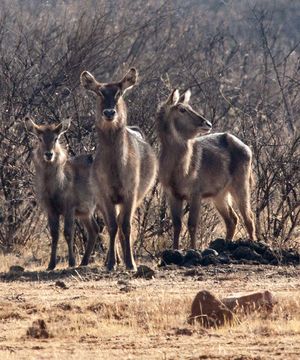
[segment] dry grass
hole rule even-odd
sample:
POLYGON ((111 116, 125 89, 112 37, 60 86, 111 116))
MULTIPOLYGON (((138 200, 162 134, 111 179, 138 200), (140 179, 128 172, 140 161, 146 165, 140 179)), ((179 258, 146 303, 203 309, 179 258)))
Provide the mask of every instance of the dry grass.
POLYGON ((237 359, 298 359, 300 352, 300 309, 299 268, 247 267, 236 268, 209 268, 200 270, 195 276, 185 276, 185 270, 159 271, 156 278, 152 280, 134 279, 130 274, 120 273, 109 275, 103 271, 101 276, 96 278, 80 275, 64 279, 67 289, 62 289, 56 286, 54 281, 24 281, 2 282, 0 293, 0 359, 88 359, 92 358, 111 359, 237 359), (271 316, 255 314, 248 318, 240 319, 240 323, 234 327, 205 330, 196 325, 191 327, 186 322, 191 302, 198 290, 207 289, 221 296, 236 293, 245 293, 267 288, 274 292, 280 302, 271 316), (35 338, 26 334, 33 322, 40 319, 45 321, 49 338, 35 338))

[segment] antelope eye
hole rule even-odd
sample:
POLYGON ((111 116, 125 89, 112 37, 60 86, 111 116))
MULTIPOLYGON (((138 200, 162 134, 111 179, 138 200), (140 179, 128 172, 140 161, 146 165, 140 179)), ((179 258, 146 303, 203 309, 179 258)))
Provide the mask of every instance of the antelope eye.
POLYGON ((54 140, 55 143, 58 139, 58 137, 55 137, 54 140))
POLYGON ((179 110, 181 113, 185 113, 186 111, 186 109, 182 107, 180 107, 179 110))

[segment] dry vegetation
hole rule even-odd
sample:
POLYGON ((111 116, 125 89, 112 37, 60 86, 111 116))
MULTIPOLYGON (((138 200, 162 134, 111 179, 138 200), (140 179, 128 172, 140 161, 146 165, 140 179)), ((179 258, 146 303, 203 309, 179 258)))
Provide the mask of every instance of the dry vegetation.
MULTIPOLYGON (((0 252, 0 359, 190 359, 258 360, 267 359, 298 359, 300 352, 300 314, 299 267, 229 266, 198 268, 192 276, 187 276, 186 270, 159 270, 154 280, 135 279, 132 274, 124 272, 109 274, 102 270, 103 259, 99 260, 100 244, 96 248, 96 263, 91 268, 67 270, 49 273, 43 272, 48 261, 50 241, 44 216, 35 201, 31 158, 32 140, 25 131, 22 119, 29 113, 39 122, 58 122, 69 115, 73 119, 71 130, 63 137, 70 155, 94 151, 95 142, 93 126, 94 112, 93 102, 79 86, 79 74, 86 69, 105 81, 118 77, 134 65, 141 75, 140 83, 127 97, 130 124, 139 125, 157 152, 158 147, 154 122, 157 105, 173 87, 192 90, 193 106, 201 111, 213 124, 215 131, 230 131, 252 147, 254 155, 253 169, 255 176, 252 198, 260 238, 276 247, 299 247, 300 197, 299 127, 300 109, 299 16, 300 2, 291 0, 219 0, 201 1, 127 0, 121 1, 99 0, 83 1, 2 0, 0 8, 0 252), (273 291, 279 302, 271 316, 255 314, 233 327, 206 330, 186 323, 192 298, 202 288, 223 296, 265 289, 273 291), (10 265, 24 265, 27 271, 21 275, 7 274, 10 265), (58 278, 65 282, 66 290, 54 284, 58 278)), ((155 258, 159 251, 171 245, 171 225, 165 199, 158 184, 135 216, 135 253, 155 258)), ((202 215, 202 227, 197 239, 205 244, 225 232, 215 212, 207 205, 202 215)), ((81 226, 77 223, 76 236, 77 257, 83 250, 83 241, 86 237, 81 226)), ((61 267, 65 267, 66 244, 60 241, 61 267)), ((185 233, 181 243, 187 244, 185 233)), ((245 236, 242 229, 237 236, 245 236)))
MULTIPOLYGON (((0 246, 5 251, 10 251, 20 244, 34 246, 41 238, 47 242, 45 220, 35 203, 31 158, 32 140, 24 129, 22 119, 28 112, 38 121, 57 122, 70 115, 73 119, 71 130, 64 136, 70 155, 94 151, 95 142, 93 129, 94 107, 93 101, 79 86, 79 74, 86 68, 104 81, 118 78, 128 67, 135 66, 141 75, 139 85, 126 97, 129 108, 129 123, 140 126, 153 146, 158 150, 154 122, 157 105, 169 92, 171 87, 191 88, 193 103, 212 122, 215 131, 227 130, 238 136, 253 148, 255 181, 253 189, 253 207, 260 238, 277 246, 296 246, 299 236, 300 200, 299 189, 299 95, 299 22, 297 17, 300 7, 299 2, 283 0, 244 1, 198 1, 125 0, 117 4, 109 0, 91 1, 83 7, 81 1, 2 0, 0 15, 0 155, 0 246)), ((158 184, 145 202, 145 207, 136 215, 136 251, 154 253, 170 245, 171 226, 164 196, 158 184)), ((197 238, 205 243, 224 233, 220 219, 208 205, 202 216, 202 230, 197 238)), ((82 251, 83 228, 77 225, 77 245, 82 251)), ((237 236, 245 236, 242 230, 237 236)))
POLYGON ((244 267, 200 268, 191 276, 187 276, 186 270, 159 270, 153 280, 135 279, 131 274, 123 273, 109 274, 99 268, 79 269, 70 272, 64 271, 59 274, 66 286, 66 290, 56 285, 55 273, 40 273, 40 277, 48 277, 47 281, 27 281, 37 277, 34 273, 17 276, 17 281, 2 283, 0 293, 0 359, 57 359, 61 358, 76 359, 81 358, 122 359, 252 359, 298 359, 300 352, 300 333, 299 270, 294 268, 254 267, 244 267), (247 318, 239 318, 240 323, 233 327, 226 326, 220 329, 205 329, 187 324, 191 301, 195 294, 204 287, 220 296, 251 292, 267 288, 274 292, 279 302, 272 315, 253 314, 247 318), (32 324, 38 321, 45 324, 44 332, 38 327, 32 324))

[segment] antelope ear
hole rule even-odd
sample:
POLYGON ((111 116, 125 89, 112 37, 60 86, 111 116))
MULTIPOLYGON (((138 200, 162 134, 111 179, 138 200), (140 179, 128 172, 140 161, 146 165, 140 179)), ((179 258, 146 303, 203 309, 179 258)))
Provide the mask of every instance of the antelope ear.
POLYGON ((24 119, 24 125, 27 132, 37 137, 42 134, 43 131, 42 131, 41 127, 34 122, 27 114, 24 119))
POLYGON ((71 124, 71 118, 67 118, 65 119, 55 127, 54 131, 58 134, 58 138, 68 130, 71 124))
POLYGON ((166 101, 166 104, 170 106, 175 105, 176 105, 179 99, 180 94, 179 93, 178 89, 173 89, 168 98, 166 101))
POLYGON ((122 88, 123 93, 127 90, 134 86, 136 84, 138 77, 138 73, 136 69, 135 68, 131 68, 126 74, 120 82, 121 90, 122 88))
POLYGON ((100 85, 99 81, 98 83, 97 81, 93 75, 87 71, 83 71, 80 76, 80 81, 82 86, 86 88, 88 90, 95 92, 99 89, 100 85))
POLYGON ((180 97, 178 101, 180 103, 188 104, 190 100, 191 94, 191 92, 189 88, 188 90, 183 93, 180 97))

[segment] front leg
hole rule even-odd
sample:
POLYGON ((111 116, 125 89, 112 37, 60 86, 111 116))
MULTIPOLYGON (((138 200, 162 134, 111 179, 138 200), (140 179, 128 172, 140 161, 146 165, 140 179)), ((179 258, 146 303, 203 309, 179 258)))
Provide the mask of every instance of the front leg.
POLYGON ((106 199, 106 202, 104 199, 101 205, 101 210, 104 220, 104 221, 109 233, 109 248, 106 260, 106 266, 108 271, 114 270, 116 267, 116 253, 117 251, 115 242, 116 240, 116 236, 118 228, 116 217, 116 210, 114 205, 110 200, 106 199))
POLYGON ((127 199, 125 203, 121 207, 121 208, 118 220, 120 224, 121 229, 120 230, 120 241, 121 241, 124 258, 125 265, 128 270, 136 270, 136 266, 134 258, 132 249, 131 236, 131 225, 132 217, 136 208, 134 199, 127 199))
POLYGON ((53 270, 56 266, 56 257, 57 245, 59 237, 59 214, 55 213, 48 213, 48 224, 52 241, 51 244, 51 252, 50 261, 47 270, 53 270))
POLYGON ((70 267, 74 267, 76 262, 75 261, 74 251, 73 248, 74 228, 74 224, 75 218, 74 209, 70 209, 65 213, 64 232, 64 236, 66 240, 68 245, 68 249, 69 265, 70 267))
POLYGON ((201 197, 200 197, 196 195, 191 197, 191 198, 188 221, 188 229, 190 237, 190 248, 192 249, 196 249, 196 236, 199 219, 199 215, 201 207, 201 197))
POLYGON ((182 212, 183 202, 182 200, 175 197, 171 194, 168 194, 168 199, 170 207, 172 219, 174 232, 173 239, 173 249, 178 249, 179 247, 179 238, 182 226, 182 212))

